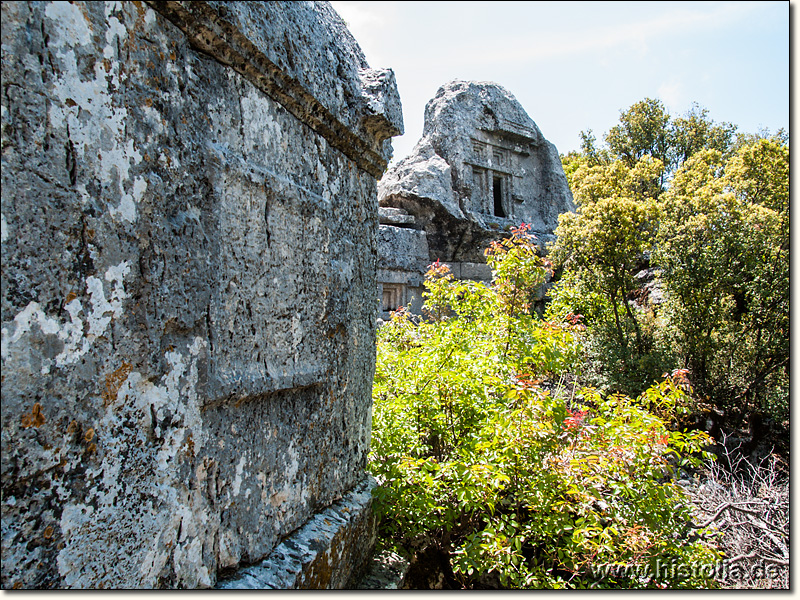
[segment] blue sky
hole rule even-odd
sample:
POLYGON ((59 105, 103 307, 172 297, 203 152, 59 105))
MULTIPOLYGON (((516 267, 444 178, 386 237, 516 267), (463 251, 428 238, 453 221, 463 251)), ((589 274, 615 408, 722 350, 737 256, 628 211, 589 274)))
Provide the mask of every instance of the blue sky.
POLYGON ((442 84, 455 78, 498 82, 514 94, 545 135, 562 153, 579 148, 579 132, 591 128, 599 140, 619 119, 619 111, 646 97, 661 99, 673 116, 684 114, 694 100, 707 109, 712 120, 732 122, 745 132, 789 127, 789 2, 497 2, 367 2, 333 1, 333 6, 348 24, 372 67, 393 67, 403 103, 406 135, 394 139, 395 161, 408 154, 422 133, 424 106, 442 84))

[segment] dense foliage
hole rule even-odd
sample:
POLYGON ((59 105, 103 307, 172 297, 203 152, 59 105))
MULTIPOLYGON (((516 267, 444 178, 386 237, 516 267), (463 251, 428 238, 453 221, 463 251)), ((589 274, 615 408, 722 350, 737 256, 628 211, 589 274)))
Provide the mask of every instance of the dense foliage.
POLYGON ((713 584, 710 572, 720 556, 691 531, 690 506, 680 488, 669 477, 682 461, 691 461, 709 440, 702 432, 683 433, 673 426, 691 404, 690 389, 680 370, 635 398, 564 385, 565 375, 579 367, 582 351, 577 339, 583 327, 579 315, 571 314, 558 321, 543 321, 531 314, 528 304, 531 291, 544 280, 546 266, 523 227, 486 251, 494 276, 491 286, 455 280, 444 265, 432 265, 426 280, 425 320, 401 311, 379 331, 370 468, 381 484, 375 495, 385 541, 404 553, 435 545, 448 556, 458 585, 469 587, 488 582, 507 587, 705 587, 713 584))
MULTIPOLYGON (((550 261, 540 258, 524 224, 486 251, 493 275, 491 285, 455 280, 445 265, 430 265, 422 318, 400 309, 379 331, 370 468, 380 483, 375 496, 383 543, 406 555, 422 555, 433 547, 447 559, 453 587, 615 588, 715 587, 722 557, 697 521, 684 489, 674 483, 679 469, 697 466, 712 440, 687 419, 713 406, 735 426, 748 415, 752 429, 766 415, 779 422, 788 418, 789 306, 789 150, 785 134, 737 135, 734 125, 714 123, 697 104, 683 117, 672 118, 659 101, 647 99, 625 110, 600 147, 590 131, 582 134, 582 150, 561 158, 578 210, 561 216, 550 261), (530 302, 555 267, 558 277, 543 318, 531 310, 530 302)), ((785 553, 771 560, 788 564, 785 553)), ((732 564, 752 556, 729 557, 732 564)))
POLYGON ((688 368, 698 394, 735 419, 759 410, 780 420, 788 416, 789 304, 789 152, 784 134, 734 137, 735 127, 710 121, 706 110, 696 106, 685 116, 673 120, 658 101, 647 99, 622 112, 620 123, 606 135, 607 148, 599 149, 591 132, 583 133, 583 150, 564 157, 565 170, 578 206, 577 213, 562 215, 552 256, 567 271, 555 293, 550 314, 581 313, 586 317, 587 345, 595 366, 594 383, 604 388, 636 395, 662 373, 677 368, 688 368), (650 275, 665 298, 663 302, 647 302, 640 278, 650 275))

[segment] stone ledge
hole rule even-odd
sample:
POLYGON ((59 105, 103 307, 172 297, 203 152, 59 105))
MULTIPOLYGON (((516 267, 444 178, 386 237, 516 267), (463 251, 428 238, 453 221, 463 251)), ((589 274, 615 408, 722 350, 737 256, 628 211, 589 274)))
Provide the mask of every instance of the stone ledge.
POLYGON ((413 215, 409 215, 408 212, 402 209, 393 207, 379 207, 378 211, 379 215, 379 223, 382 225, 404 226, 409 225, 414 226, 416 219, 413 215))
POLYGON ((329 144, 343 153, 361 169, 378 179, 384 174, 388 161, 381 147, 382 141, 402 132, 402 115, 393 72, 389 70, 364 69, 362 94, 368 102, 366 118, 369 135, 363 136, 344 123, 294 77, 287 73, 266 56, 265 51, 239 29, 232 11, 222 7, 229 18, 224 17, 214 4, 206 1, 147 0, 148 5, 180 29, 195 48, 237 71, 259 89, 283 106, 298 119, 326 139, 329 144))
POLYGON ((372 511, 372 490, 377 485, 375 479, 369 476, 340 500, 317 514, 277 546, 267 558, 260 563, 240 570, 233 576, 217 582, 216 589, 343 589, 352 585, 363 573, 371 556, 376 538, 376 519, 372 511))

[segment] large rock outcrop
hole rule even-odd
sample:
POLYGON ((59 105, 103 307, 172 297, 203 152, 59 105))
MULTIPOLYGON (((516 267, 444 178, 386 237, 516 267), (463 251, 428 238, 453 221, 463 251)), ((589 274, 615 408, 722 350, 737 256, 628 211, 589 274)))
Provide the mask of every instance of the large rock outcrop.
MULTIPOLYGON (((527 223, 543 245, 551 240, 560 214, 575 209, 557 149, 547 140, 513 95, 497 83, 453 81, 441 87, 426 107, 423 135, 410 155, 391 168, 379 182, 378 193, 380 207, 403 211, 413 223, 404 225, 424 233, 430 261, 440 260, 451 265, 457 277, 486 280, 490 274, 482 253, 490 242, 506 234, 512 226, 527 223)), ((395 290, 394 297, 419 305, 418 290, 414 291, 421 274, 391 268, 398 259, 389 257, 394 251, 392 242, 379 245, 379 282, 395 290), (405 285, 396 282, 401 279, 408 280, 405 285)), ((389 222, 381 221, 381 240, 410 235, 389 222)), ((383 310, 386 315, 388 297, 384 294, 383 310)))
POLYGON ((325 2, 151 2, 2 2, 2 588, 103 588, 209 587, 221 574, 280 555, 279 543, 315 546, 289 566, 292 576, 273 575, 270 585, 341 586, 369 550, 369 481, 365 471, 371 424, 371 387, 374 364, 377 205, 376 180, 386 167, 390 137, 403 129, 392 71, 372 70, 342 21, 325 2), (325 520, 325 537, 285 541, 324 510, 350 515, 325 520))

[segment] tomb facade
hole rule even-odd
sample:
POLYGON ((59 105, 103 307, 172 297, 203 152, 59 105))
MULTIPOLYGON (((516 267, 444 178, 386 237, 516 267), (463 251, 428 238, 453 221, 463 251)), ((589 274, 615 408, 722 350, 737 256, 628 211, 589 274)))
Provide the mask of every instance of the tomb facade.
POLYGON ((402 209, 387 207, 380 207, 379 214, 378 246, 379 250, 378 267, 378 296, 380 300, 379 317, 385 320, 391 317, 391 313, 401 307, 406 307, 415 312, 419 312, 422 306, 423 274, 427 269, 430 254, 425 232, 415 227, 415 218, 402 209))
MULTIPOLYGON (((415 248, 428 247, 428 260, 417 260, 418 264, 426 265, 439 260, 449 265, 456 278, 487 281, 492 277, 483 252, 490 242, 509 234, 510 228, 526 222, 538 240, 540 252, 545 253, 547 242, 553 240, 559 214, 576 210, 557 149, 545 139, 539 128, 511 93, 497 83, 454 80, 442 86, 426 106, 423 135, 409 156, 392 166, 379 182, 378 193, 381 210, 402 210, 414 223, 408 225, 424 235, 415 248)), ((381 220, 379 242, 379 263, 388 267, 378 272, 379 286, 393 285, 393 296, 382 297, 382 316, 386 317, 400 298, 419 297, 421 288, 415 283, 424 277, 425 267, 413 274, 411 269, 392 269, 389 265, 401 261, 395 254, 401 246, 392 242, 398 234, 394 225, 381 220)))
POLYGON ((371 69, 343 22, 327 2, 2 2, 2 588, 53 588, 343 587, 357 571, 371 549, 370 479, 365 472, 370 433, 376 308, 377 228, 376 184, 392 151, 389 138, 402 132, 401 108, 392 71, 371 69))

